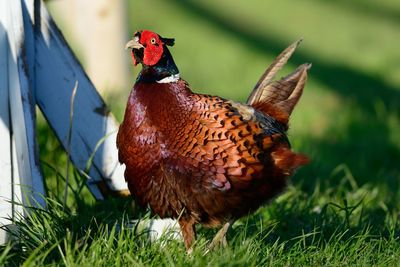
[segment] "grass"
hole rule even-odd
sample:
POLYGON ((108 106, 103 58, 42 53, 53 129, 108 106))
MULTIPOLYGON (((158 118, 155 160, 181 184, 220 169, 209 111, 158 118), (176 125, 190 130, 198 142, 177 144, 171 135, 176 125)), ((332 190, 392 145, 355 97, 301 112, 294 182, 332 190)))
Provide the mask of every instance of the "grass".
POLYGON ((342 181, 343 185, 341 190, 322 194, 319 186, 310 194, 292 186, 286 193, 268 206, 236 223, 228 234, 229 248, 220 249, 204 255, 207 243, 216 231, 207 229, 199 229, 199 236, 192 256, 187 256, 182 242, 174 240, 162 240, 151 243, 145 234, 136 232, 127 225, 129 215, 121 212, 128 209, 119 203, 107 204, 114 207, 93 207, 84 211, 85 207, 81 207, 75 212, 63 209, 62 203, 48 199, 48 211, 35 210, 28 219, 19 223, 20 229, 18 242, 14 243, 12 248, 6 247, 0 258, 0 262, 15 265, 23 263, 27 266, 57 265, 76 266, 144 265, 165 266, 175 265, 214 266, 239 265, 253 266, 268 265, 379 265, 385 266, 394 265, 400 260, 400 246, 398 238, 398 215, 384 207, 381 199, 380 192, 367 186, 351 189, 343 189, 350 183, 346 176, 342 181))
MULTIPOLYGON (((323 265, 396 266, 400 259, 400 167, 400 54, 397 49, 400 38, 400 6, 397 0, 385 0, 378 3, 372 0, 335 1, 307 0, 297 1, 216 1, 152 0, 129 2, 130 30, 147 28, 176 39, 176 44, 172 51, 182 75, 197 92, 216 94, 243 102, 266 66, 285 47, 300 37, 305 39, 282 75, 304 62, 313 62, 305 92, 291 119, 290 136, 294 149, 311 156, 312 162, 297 173, 286 193, 259 210, 237 222, 228 234, 229 247, 204 255, 206 244, 217 231, 198 227, 199 236, 192 256, 187 256, 182 242, 174 240, 162 240, 151 244, 145 234, 134 231, 128 222, 134 218, 142 218, 147 212, 133 209, 130 200, 111 199, 97 203, 83 184, 84 180, 76 170, 70 170, 70 186, 67 209, 63 209, 62 204, 67 158, 60 145, 44 121, 40 119, 38 134, 42 165, 48 194, 48 211, 34 210, 28 219, 20 222, 21 232, 16 241, 0 249, 0 265, 14 265, 37 266, 44 265, 89 266, 129 265, 142 266, 157 265, 198 266, 323 265)), ((121 120, 128 89, 123 94, 110 96, 108 102, 117 118, 121 120)), ((132 76, 132 83, 138 71, 136 67, 132 76)))

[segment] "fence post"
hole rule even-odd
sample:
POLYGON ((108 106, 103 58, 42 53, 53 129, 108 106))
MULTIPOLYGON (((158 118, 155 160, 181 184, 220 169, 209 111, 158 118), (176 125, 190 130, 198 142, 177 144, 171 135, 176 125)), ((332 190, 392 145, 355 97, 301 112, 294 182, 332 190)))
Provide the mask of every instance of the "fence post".
POLYGON ((10 219, 14 220, 18 213, 23 214, 24 211, 19 203, 25 206, 45 206, 43 180, 40 168, 35 135, 36 131, 36 122, 34 98, 28 73, 30 68, 26 59, 28 46, 33 45, 32 40, 25 35, 21 1, 1 1, 0 26, 3 35, 0 40, 2 57, 1 58, 2 73, 0 79, 1 86, 0 91, 3 96, 1 114, 2 126, 1 133, 6 139, 0 141, 5 149, 0 151, 2 163, 5 167, 1 172, 0 181, 1 185, 0 206, 2 215, 1 224, 11 223, 10 219))
MULTIPOLYGON (((119 164, 116 143, 116 136, 119 125, 96 90, 50 16, 41 0, 9 0, 0 2, 0 204, 0 227, 10 224, 15 218, 17 213, 23 214, 22 206, 16 203, 45 205, 44 199, 43 178, 40 170, 38 153, 35 141, 35 104, 39 107, 65 149, 67 145, 71 94, 75 84, 78 83, 78 90, 75 98, 70 157, 75 166, 87 180, 87 184, 96 199, 100 200, 110 195, 126 196, 130 195, 123 176, 124 166, 119 164)), ((150 220, 147 228, 161 236, 163 229, 176 227, 176 222, 171 220, 150 220)), ((6 241, 5 232, 0 228, 0 244, 6 241)))
MULTIPOLYGON (((35 103, 40 108, 62 144, 66 149, 69 120, 69 102, 75 82, 79 84, 78 92, 76 97, 70 157, 77 169, 88 178, 87 185, 97 199, 102 199, 109 194, 130 195, 123 177, 124 167, 119 165, 115 142, 118 124, 110 112, 65 41, 61 33, 53 22, 41 0, 14 0, 12 1, 0 1, 0 149, 0 226, 11 223, 17 212, 22 212, 22 206, 16 204, 45 206, 44 189, 35 136, 36 128, 35 103)), ((0 231, 0 244, 5 241, 4 232, 0 231)))

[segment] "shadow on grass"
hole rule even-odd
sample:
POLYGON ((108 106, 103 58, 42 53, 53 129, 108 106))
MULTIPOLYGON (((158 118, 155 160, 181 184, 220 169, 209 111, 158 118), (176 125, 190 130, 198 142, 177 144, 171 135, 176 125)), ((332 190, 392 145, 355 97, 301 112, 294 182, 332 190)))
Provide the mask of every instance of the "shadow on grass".
MULTIPOLYGON (((320 60, 313 55, 298 50, 290 60, 291 64, 298 65, 306 62, 310 62, 314 65, 311 71, 311 78, 325 84, 339 93, 346 99, 356 99, 358 103, 365 111, 374 112, 374 103, 370 101, 377 98, 382 99, 387 107, 393 108, 399 106, 400 102, 400 92, 377 77, 373 77, 344 65, 336 65, 320 60)), ((268 36, 252 30, 251 27, 244 27, 241 25, 246 20, 242 18, 229 21, 220 16, 218 12, 207 8, 196 2, 188 0, 174 0, 179 6, 192 15, 213 24, 214 27, 229 34, 236 39, 238 43, 243 43, 250 49, 258 50, 261 53, 265 53, 277 55, 290 44, 271 38, 268 36)))
MULTIPOLYGON (((308 154, 312 157, 312 163, 299 171, 300 177, 293 177, 295 184, 299 179, 303 186, 303 190, 313 190, 313 185, 317 179, 321 181, 324 188, 329 188, 339 184, 340 180, 344 175, 351 175, 359 187, 368 182, 375 186, 383 187, 389 190, 386 200, 397 204, 400 198, 399 189, 399 172, 398 161, 400 154, 398 149, 389 138, 391 134, 388 125, 375 117, 363 117, 362 114, 350 117, 343 127, 332 127, 327 130, 328 132, 324 137, 318 138, 313 138, 305 137, 306 150, 310 150, 308 154), (332 175, 333 171, 338 165, 344 165, 347 169, 348 174, 342 171, 337 175, 332 175)), ((300 150, 307 154, 305 150, 300 150)))
MULTIPOLYGON (((312 163, 301 170, 294 180, 294 184, 300 184, 302 189, 309 193, 313 192, 317 183, 321 183, 321 191, 328 191, 338 189, 351 191, 350 186, 340 184, 344 173, 332 175, 332 171, 339 165, 347 166, 348 174, 353 177, 357 187, 368 183, 374 186, 383 186, 385 195, 384 200, 390 210, 396 210, 399 197, 399 171, 398 162, 400 152, 390 139, 391 130, 388 124, 388 116, 397 116, 400 103, 400 91, 385 82, 379 77, 374 77, 344 65, 331 64, 305 52, 297 51, 290 62, 297 65, 310 61, 313 65, 309 79, 314 79, 332 89, 341 96, 343 103, 343 112, 349 112, 348 117, 340 126, 332 125, 325 132, 322 138, 303 137, 305 147, 312 159, 312 163)), ((377 206, 366 209, 360 214, 350 216, 359 216, 358 223, 349 223, 338 208, 328 204, 318 212, 315 210, 316 204, 306 200, 300 201, 290 201, 291 208, 281 203, 269 209, 273 220, 278 222, 264 242, 271 244, 278 240, 292 245, 298 241, 298 237, 308 235, 305 242, 309 243, 316 238, 325 243, 338 236, 347 241, 357 233, 368 231, 365 235, 386 238, 393 234, 386 223, 387 213, 381 208, 377 206), (304 202, 309 204, 301 206, 304 202)), ((230 21, 220 16, 218 12, 207 8, 198 2, 183 0, 173 0, 188 13, 212 24, 216 29, 229 34, 239 42, 261 53, 278 55, 288 44, 252 31, 251 27, 243 27, 243 18, 230 21)), ((228 235, 232 238, 245 232, 250 236, 259 235, 260 223, 265 217, 259 213, 249 217, 248 223, 235 229, 228 235)), ((215 230, 204 230, 207 239, 211 239, 215 230)), ((395 236, 399 236, 399 227, 395 226, 395 236)), ((383 10, 379 9, 374 15, 378 16, 383 10)), ((362 7, 372 12, 369 6, 362 7)))
MULTIPOLYGON (((375 198, 370 194, 371 188, 361 191, 363 195, 369 195, 365 201, 362 197, 356 197, 347 204, 342 200, 331 200, 338 196, 344 195, 342 199, 346 199, 346 194, 357 195, 359 188, 352 191, 348 187, 348 182, 342 178, 338 180, 339 187, 329 186, 331 192, 321 193, 317 190, 303 191, 291 188, 288 193, 277 201, 273 201, 267 208, 262 208, 255 213, 241 220, 243 223, 236 226, 228 233, 228 240, 233 250, 242 250, 247 242, 257 243, 263 246, 256 252, 261 254, 268 247, 275 251, 274 244, 283 245, 286 251, 296 247, 301 243, 321 250, 326 246, 333 246, 334 242, 345 242, 349 244, 360 242, 357 236, 362 234, 362 238, 384 238, 391 240, 399 236, 399 228, 397 224, 392 227, 387 223, 389 214, 379 207, 375 198), (335 203, 320 204, 321 198, 327 198, 335 203), (355 212, 352 208, 361 200, 361 204, 355 212)), ((118 240, 129 238, 139 245, 129 249, 130 253, 137 253, 143 257, 143 251, 149 250, 150 242, 143 236, 139 236, 129 228, 112 236, 112 228, 116 225, 124 225, 128 219, 138 216, 141 218, 140 213, 132 211, 129 200, 111 198, 106 201, 90 203, 87 198, 87 193, 81 192, 78 181, 75 188, 71 188, 72 209, 63 209, 61 201, 50 200, 47 211, 37 210, 30 219, 22 222, 23 231, 14 247, 10 260, 16 264, 21 264, 40 250, 43 263, 50 264, 57 262, 62 262, 63 253, 71 255, 67 250, 71 249, 77 252, 83 250, 88 251, 88 247, 97 246, 101 240, 106 240, 109 246, 118 247, 118 240)), ((47 141, 39 140, 41 146, 49 145, 48 149, 53 152, 45 156, 60 159, 63 152, 56 138, 49 133, 50 128, 39 128, 43 131, 39 139, 47 138, 47 141), (48 139, 54 140, 50 144, 48 139)), ((49 190, 56 192, 50 199, 57 199, 56 184, 50 183, 49 179, 60 179, 51 174, 51 170, 44 167, 49 190)), ((199 232, 207 241, 211 240, 217 230, 206 230, 202 228, 199 232)), ((171 253, 184 252, 183 242, 172 242, 172 247, 179 246, 178 250, 171 249, 171 253)), ((66 162, 60 161, 57 166, 62 166, 66 162)), ((79 181, 84 183, 84 177, 80 177, 79 181)), ((63 186, 63 181, 60 181, 60 190, 63 186)), ((62 189, 57 194, 62 195, 62 189)), ((204 249, 199 245, 198 250, 204 249)))
MULTIPOLYGON (((287 251, 299 245, 300 240, 306 246, 311 246, 321 249, 340 239, 344 242, 353 243, 360 242, 354 237, 358 235, 391 239, 393 234, 397 237, 399 233, 399 227, 391 228, 387 225, 387 213, 375 203, 367 207, 361 212, 347 212, 352 206, 342 203, 319 204, 320 199, 326 197, 331 198, 353 192, 347 182, 343 183, 343 175, 339 174, 334 185, 328 184, 324 193, 314 193, 316 180, 310 181, 310 189, 304 191, 291 189, 284 200, 273 201, 267 208, 263 208, 254 214, 242 219, 243 224, 234 227, 228 234, 228 239, 233 249, 240 250, 244 242, 257 242, 265 247, 270 247, 274 244, 283 245, 287 251)), ((49 212, 38 212, 37 219, 25 225, 26 235, 15 249, 15 253, 12 260, 17 263, 23 263, 36 249, 46 243, 41 251, 49 251, 53 244, 62 241, 70 246, 83 246, 90 247, 98 238, 108 234, 115 223, 122 224, 124 218, 141 217, 138 212, 133 212, 129 200, 110 199, 106 201, 90 203, 87 198, 87 192, 83 194, 79 190, 80 186, 77 181, 77 189, 70 188, 71 196, 75 203, 73 210, 62 211, 62 201, 54 201, 59 204, 53 209, 49 204, 49 212), (75 195, 72 190, 78 190, 75 195)), ((65 165, 64 153, 56 138, 48 127, 41 126, 39 130, 39 143, 42 149, 50 152, 45 155, 41 155, 42 159, 57 160, 55 164, 59 167, 65 165)), ((342 142, 351 142, 346 138, 330 144, 327 140, 321 140, 319 145, 330 147, 321 149, 327 153, 321 155, 322 159, 316 161, 316 167, 305 169, 300 177, 319 177, 309 175, 310 170, 317 172, 325 168, 323 159, 329 156, 329 150, 337 149, 337 157, 341 157, 341 153, 347 154, 346 143, 341 146, 342 142)), ((57 199, 57 195, 62 196, 63 180, 58 184, 54 183, 54 179, 61 179, 54 176, 53 170, 44 165, 44 171, 49 190, 53 192, 52 199, 57 199)), ((45 263, 60 262, 62 255, 58 249, 52 249, 46 259, 45 263)), ((201 228, 199 233, 205 237, 207 241, 211 240, 217 230, 206 230, 201 228)), ((360 155, 354 159, 354 163, 363 156, 362 163, 373 157, 375 152, 371 151, 371 155, 360 155)), ((142 242, 144 251, 150 242, 142 238, 137 242, 142 242)), ((383 127, 374 125, 370 130, 375 131, 383 127)), ((177 244, 184 251, 183 242, 177 244)), ((84 178, 80 177, 79 181, 85 183, 84 178)), ((306 183, 307 179, 295 184, 306 183)), ((364 128, 351 131, 365 131, 364 128)), ((62 244, 61 252, 65 249, 62 244)), ((136 238, 134 232, 131 237, 136 238)), ((367 189, 364 194, 369 194, 367 189)), ((363 205, 369 201, 363 201, 363 205)))
MULTIPOLYGON (((303 247, 311 246, 315 248, 323 250, 325 246, 335 246, 336 243, 345 243, 349 245, 362 242, 373 242, 376 240, 397 241, 400 237, 400 229, 396 215, 389 213, 377 205, 368 205, 371 199, 366 198, 362 198, 356 202, 349 200, 345 195, 337 202, 328 202, 324 204, 318 204, 319 195, 311 195, 297 191, 296 194, 291 195, 283 201, 275 202, 270 205, 267 209, 263 208, 247 218, 242 219, 242 224, 236 225, 228 235, 228 240, 230 240, 235 244, 240 244, 246 240, 250 240, 263 243, 266 247, 276 244, 284 244, 285 249, 289 250, 300 243, 303 247)), ((212 239, 212 231, 206 231, 206 238, 212 239)))
MULTIPOLYGON (((400 25, 400 11, 395 9, 391 9, 382 5, 377 2, 372 3, 367 1, 357 0, 348 1, 344 0, 338 0, 332 3, 341 7, 346 10, 350 10, 355 13, 363 14, 364 15, 373 17, 379 20, 385 19, 383 20, 389 20, 394 23, 400 25)), ((313 0, 311 1, 317 1, 313 0)))
MULTIPOLYGON (((348 164, 350 169, 355 172, 356 180, 361 184, 369 182, 376 184, 387 183, 394 195, 399 189, 399 181, 398 163, 396 159, 400 159, 400 152, 390 140, 390 130, 385 117, 381 118, 377 107, 381 106, 386 114, 382 116, 397 115, 400 104, 400 91, 385 82, 379 77, 374 77, 344 65, 331 64, 330 62, 322 61, 313 55, 302 51, 297 51, 290 62, 297 65, 310 61, 313 65, 308 79, 314 79, 332 89, 341 96, 343 103, 343 111, 350 113, 346 123, 339 128, 333 125, 326 132, 325 137, 320 139, 306 138, 304 140, 308 147, 312 147, 311 151, 313 163, 301 173, 302 178, 307 176, 307 182, 310 186, 319 177, 328 176, 336 166, 343 163, 348 164)), ((173 0, 186 12, 210 23, 217 29, 229 34, 240 43, 244 43, 250 49, 265 53, 278 55, 288 44, 252 30, 249 26, 243 28, 245 18, 228 20, 219 15, 218 11, 210 9, 198 2, 183 0, 173 0)), ((371 7, 359 4, 365 9, 371 7)), ((335 122, 335 117, 330 119, 335 122)))

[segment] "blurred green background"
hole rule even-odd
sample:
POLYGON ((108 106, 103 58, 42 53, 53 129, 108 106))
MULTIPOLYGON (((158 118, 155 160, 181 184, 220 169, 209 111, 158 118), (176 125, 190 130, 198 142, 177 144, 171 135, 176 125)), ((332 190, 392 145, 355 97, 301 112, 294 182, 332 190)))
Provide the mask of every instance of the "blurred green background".
MULTIPOLYGON (((148 29, 167 37, 175 37, 176 43, 171 50, 183 78, 187 80, 195 92, 213 94, 243 102, 264 70, 279 53, 290 44, 300 38, 305 39, 280 75, 283 76, 302 63, 310 61, 313 65, 304 94, 291 119, 290 137, 295 149, 310 156, 312 160, 311 164, 303 168, 293 180, 294 184, 301 184, 304 189, 312 190, 318 182, 326 188, 338 185, 343 176, 351 175, 358 187, 366 183, 379 188, 390 203, 398 203, 400 178, 400 54, 399 50, 400 34, 400 3, 395 0, 374 1, 370 0, 346 0, 330 1, 326 0, 272 1, 255 0, 251 1, 208 0, 202 1, 170 0, 172 1, 150 0, 146 1, 128 1, 128 27, 131 34, 138 29, 148 29)), ((117 118, 121 122, 126 101, 130 88, 126 88, 116 94, 111 89, 106 95, 106 99, 117 118)), ((132 73, 130 79, 132 86, 140 69, 131 65, 132 73)))
MULTIPOLYGON (((289 1, 228 1, 186 1, 182 0, 166 1, 152 1, 129 1, 129 25, 132 32, 137 29, 150 29, 164 36, 176 38, 176 44, 172 51, 183 78, 187 80, 195 91, 213 94, 240 101, 245 101, 251 89, 269 63, 289 44, 302 37, 304 41, 281 75, 285 74, 301 63, 309 62, 313 63, 304 95, 294 112, 291 121, 290 137, 295 149, 309 155, 312 160, 311 164, 300 171, 293 181, 303 183, 305 187, 312 187, 318 181, 328 187, 337 184, 342 175, 334 175, 333 171, 339 166, 346 166, 359 186, 365 183, 385 188, 388 197, 399 197, 400 167, 400 55, 399 47, 400 37, 400 3, 394 0, 376 1, 369 0, 335 1, 311 0, 289 1)), ((140 68, 136 68, 134 77, 140 68)))

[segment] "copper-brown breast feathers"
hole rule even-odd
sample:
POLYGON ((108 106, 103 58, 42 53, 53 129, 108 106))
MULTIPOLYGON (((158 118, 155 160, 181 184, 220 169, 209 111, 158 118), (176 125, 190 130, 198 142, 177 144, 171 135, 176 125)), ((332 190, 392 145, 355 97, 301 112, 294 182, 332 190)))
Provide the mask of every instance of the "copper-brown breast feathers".
MULTIPOLYGON (((273 144, 272 137, 264 134, 264 130, 256 119, 253 108, 248 107, 249 110, 240 110, 236 103, 219 98, 205 95, 194 95, 195 103, 191 117, 187 125, 173 139, 171 143, 170 148, 186 169, 193 169, 194 175, 201 176, 200 183, 208 188, 216 188, 224 191, 228 190, 233 186, 245 186, 246 182, 259 177, 262 175, 263 163, 260 159, 262 154, 270 148, 273 144)), ((243 109, 247 107, 242 105, 243 109)))

